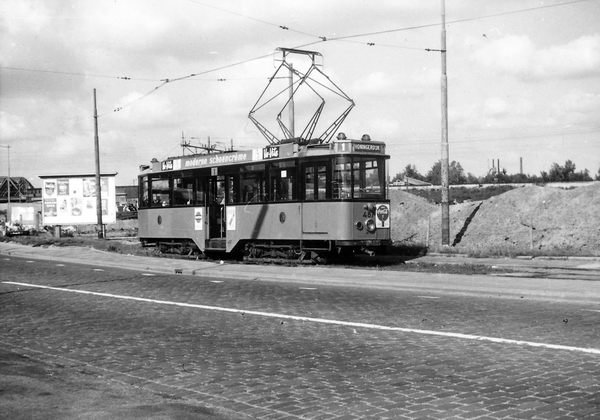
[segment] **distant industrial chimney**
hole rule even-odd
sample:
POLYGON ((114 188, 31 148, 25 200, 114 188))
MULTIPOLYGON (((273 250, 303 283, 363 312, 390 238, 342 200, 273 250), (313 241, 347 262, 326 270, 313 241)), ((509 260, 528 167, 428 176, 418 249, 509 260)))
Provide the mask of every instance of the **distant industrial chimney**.
POLYGON ((523 172, 523 159, 524 158, 520 157, 520 173, 522 176, 523 172))

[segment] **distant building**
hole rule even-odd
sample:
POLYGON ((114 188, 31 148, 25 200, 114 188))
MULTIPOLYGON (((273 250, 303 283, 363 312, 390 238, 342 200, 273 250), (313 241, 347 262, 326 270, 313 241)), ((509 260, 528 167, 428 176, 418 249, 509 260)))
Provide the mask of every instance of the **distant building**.
MULTIPOLYGON (((41 199, 41 188, 34 188, 32 184, 24 177, 10 177, 10 203, 40 201, 41 199)), ((8 177, 0 177, 0 203, 8 203, 8 198, 9 184, 8 177)))
POLYGON ((408 177, 405 177, 401 180, 396 181, 391 184, 392 186, 401 187, 418 187, 431 186, 432 184, 427 182, 412 178, 408 177))
POLYGON ((116 196, 117 206, 120 208, 133 205, 136 208, 138 208, 138 185, 129 185, 127 186, 116 186, 116 196))

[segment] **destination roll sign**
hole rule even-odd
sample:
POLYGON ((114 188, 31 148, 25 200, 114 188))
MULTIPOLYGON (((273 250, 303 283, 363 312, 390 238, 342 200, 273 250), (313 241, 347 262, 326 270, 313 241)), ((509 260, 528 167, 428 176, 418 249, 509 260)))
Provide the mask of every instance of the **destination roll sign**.
POLYGON ((271 146, 263 148, 263 159, 272 159, 279 158, 280 156, 280 151, 278 146, 271 146))

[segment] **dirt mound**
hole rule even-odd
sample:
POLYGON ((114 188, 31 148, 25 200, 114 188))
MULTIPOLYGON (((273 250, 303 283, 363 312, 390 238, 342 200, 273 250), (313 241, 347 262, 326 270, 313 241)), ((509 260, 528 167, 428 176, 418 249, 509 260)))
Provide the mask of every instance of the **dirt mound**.
POLYGON ((423 198, 417 196, 413 194, 396 189, 390 190, 391 212, 392 227, 391 232, 392 239, 396 241, 420 243, 426 243, 429 216, 439 210, 439 207, 423 198))
MULTIPOLYGON (((569 190, 531 185, 515 189, 482 202, 464 203, 450 206, 450 242, 460 248, 484 248, 488 250, 495 247, 507 249, 522 250, 560 251, 569 255, 600 255, 600 183, 595 183, 590 185, 569 190)), ((410 203, 416 202, 405 197, 408 193, 396 194, 391 194, 393 220, 403 225, 392 231, 392 238, 396 241, 404 240, 407 236, 402 237, 414 226, 415 234, 412 238, 415 242, 427 243, 427 227, 429 223, 429 243, 433 245, 441 244, 441 207, 428 203, 408 206, 407 210, 418 214, 408 216, 399 211, 402 207, 397 200, 410 203), (411 227, 403 226, 406 221, 410 222, 411 227)))

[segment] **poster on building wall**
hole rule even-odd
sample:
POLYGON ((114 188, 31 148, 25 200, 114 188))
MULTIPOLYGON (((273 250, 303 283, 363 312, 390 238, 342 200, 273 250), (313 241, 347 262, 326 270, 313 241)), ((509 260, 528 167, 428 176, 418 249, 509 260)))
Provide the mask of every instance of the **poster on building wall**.
POLYGON ((43 225, 72 225, 97 224, 97 191, 101 191, 102 224, 116 223, 116 197, 115 174, 101 175, 100 189, 96 185, 95 175, 68 175, 56 177, 48 176, 41 176, 43 184, 42 191, 42 213, 43 225))

